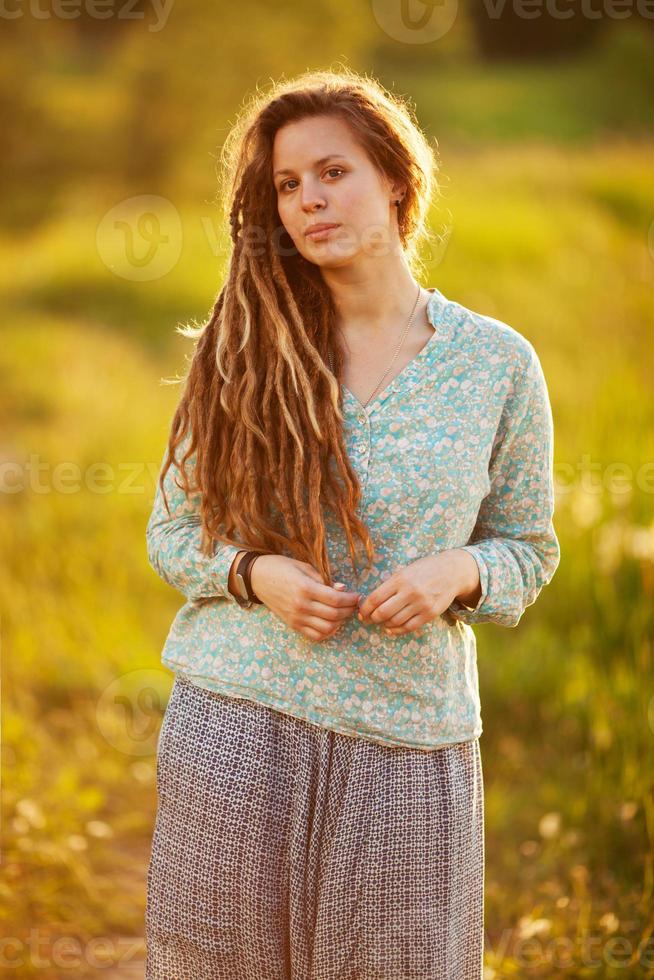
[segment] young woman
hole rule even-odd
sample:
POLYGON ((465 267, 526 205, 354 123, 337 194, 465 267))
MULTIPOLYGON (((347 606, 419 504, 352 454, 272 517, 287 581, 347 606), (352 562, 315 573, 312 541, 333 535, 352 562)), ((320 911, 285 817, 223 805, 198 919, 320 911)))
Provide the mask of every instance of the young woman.
POLYGON ((560 551, 553 527, 552 418, 546 385, 536 351, 521 332, 420 285, 412 273, 436 182, 436 157, 405 105, 370 79, 347 71, 308 73, 252 100, 231 133, 222 158, 233 248, 226 281, 207 325, 187 332, 198 340, 171 432, 147 533, 150 563, 187 600, 172 624, 161 659, 176 675, 157 744, 158 807, 149 869, 146 919, 148 980, 282 980, 474 980, 482 977, 484 852, 481 722, 473 623, 492 622, 513 628, 557 569, 560 551))

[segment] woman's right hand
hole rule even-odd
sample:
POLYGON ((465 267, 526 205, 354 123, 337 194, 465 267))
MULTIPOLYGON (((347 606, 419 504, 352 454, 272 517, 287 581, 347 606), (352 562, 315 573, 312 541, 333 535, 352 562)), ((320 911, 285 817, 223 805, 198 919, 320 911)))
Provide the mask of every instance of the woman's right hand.
POLYGON ((250 580, 255 593, 267 607, 287 624, 312 640, 321 641, 333 635, 347 618, 357 609, 361 593, 346 591, 342 583, 337 583, 334 587, 325 585, 319 572, 309 563, 281 555, 265 554, 256 559, 251 568, 250 580))

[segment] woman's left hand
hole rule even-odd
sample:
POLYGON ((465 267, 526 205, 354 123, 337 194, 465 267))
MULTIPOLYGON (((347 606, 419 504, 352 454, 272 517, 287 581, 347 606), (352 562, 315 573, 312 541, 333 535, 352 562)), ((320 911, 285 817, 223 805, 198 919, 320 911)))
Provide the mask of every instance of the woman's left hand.
POLYGON ((416 630, 443 613, 456 598, 474 607, 480 595, 480 581, 477 563, 471 554, 461 549, 451 549, 435 555, 423 557, 397 570, 360 603, 358 617, 360 621, 382 625, 389 635, 399 635, 416 630))

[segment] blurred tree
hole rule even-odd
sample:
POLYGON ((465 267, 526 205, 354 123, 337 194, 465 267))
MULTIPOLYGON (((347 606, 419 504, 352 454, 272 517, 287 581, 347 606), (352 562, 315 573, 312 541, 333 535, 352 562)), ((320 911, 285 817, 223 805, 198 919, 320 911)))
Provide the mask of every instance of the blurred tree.
POLYGON ((35 57, 39 46, 28 38, 24 21, 9 20, 4 23, 0 43, 0 130, 3 134, 3 152, 0 156, 0 181, 3 187, 2 216, 5 226, 17 231, 49 215, 55 208, 55 191, 57 184, 57 153, 55 137, 56 129, 40 101, 35 73, 35 57))
POLYGON ((206 160, 208 181, 213 188, 215 181, 210 155, 218 150, 234 114, 253 91, 267 86, 269 78, 290 77, 312 67, 332 64, 332 59, 354 64, 364 62, 371 28, 364 7, 352 9, 335 0, 317 0, 309 7, 300 9, 293 4, 271 6, 258 0, 242 0, 240 6, 217 10, 210 0, 188 0, 183 8, 174 6, 164 27, 160 32, 134 31, 118 50, 109 70, 126 96, 124 117, 116 134, 118 160, 117 169, 125 183, 153 193, 163 192, 164 182, 170 191, 170 175, 181 174, 188 159, 196 170, 203 155, 206 160))
POLYGON ((114 0, 103 0, 102 6, 95 10, 92 4, 87 5, 81 2, 77 9, 78 14, 70 23, 78 44, 82 52, 86 49, 89 54, 102 53, 120 41, 125 33, 135 28, 155 21, 152 4, 147 0, 114 0))
POLYGON ((294 3, 272 6, 260 0, 243 0, 237 7, 216 6, 212 0, 186 0, 185 5, 114 2, 99 17, 80 3, 80 17, 33 16, 27 5, 19 17, 6 19, 0 41, 0 117, 6 152, 0 161, 0 173, 5 191, 0 216, 11 228, 30 227, 65 204, 67 190, 89 180, 110 199, 120 194, 161 192, 186 179, 185 161, 193 161, 187 172, 198 172, 198 160, 206 160, 206 187, 216 186, 212 154, 219 146, 232 114, 249 93, 272 78, 291 76, 313 66, 332 64, 332 59, 356 65, 364 62, 370 34, 370 15, 365 5, 348 7, 335 0, 319 0, 303 10, 294 3))
POLYGON ((607 26, 607 18, 601 15, 595 18, 584 16, 579 4, 562 5, 555 8, 544 2, 540 6, 532 3, 524 5, 506 0, 473 0, 468 4, 480 52, 486 59, 515 58, 531 59, 535 56, 554 56, 579 50, 590 45, 599 32, 607 26), (566 16, 558 16, 556 10, 562 11, 566 16))
POLYGON ((192 113, 184 113, 183 108, 170 90, 170 79, 152 63, 144 61, 136 70, 130 85, 130 96, 124 120, 120 129, 118 146, 119 156, 117 163, 127 184, 134 187, 141 185, 149 194, 162 191, 167 174, 176 161, 174 147, 189 137, 193 121, 192 113))
POLYGON ((417 72, 432 70, 436 65, 457 64, 462 60, 473 59, 477 56, 477 39, 467 3, 454 8, 454 16, 448 17, 448 8, 452 7, 453 0, 431 0, 423 5, 423 0, 413 6, 411 1, 404 0, 404 4, 398 7, 396 12, 398 32, 390 28, 378 30, 371 35, 369 57, 372 62, 372 69, 387 85, 391 84, 395 70, 417 72), (440 23, 443 32, 437 31, 434 40, 430 40, 433 26, 438 27, 440 23), (424 15, 417 16, 422 6, 424 15))

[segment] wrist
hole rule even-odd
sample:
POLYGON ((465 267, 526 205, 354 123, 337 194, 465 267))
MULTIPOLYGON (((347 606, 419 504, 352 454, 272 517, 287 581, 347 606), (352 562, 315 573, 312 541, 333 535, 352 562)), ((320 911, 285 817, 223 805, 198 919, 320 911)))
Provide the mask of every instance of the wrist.
POLYGON ((265 568, 264 564, 267 558, 273 558, 277 556, 269 554, 263 554, 255 560, 250 569, 250 583, 255 594, 260 598, 259 587, 262 583, 262 579, 265 575, 265 568))
POLYGON ((455 600, 472 608, 476 607, 481 597, 481 585, 479 567, 473 555, 468 551, 462 548, 452 549, 459 569, 456 578, 457 582, 455 600))

